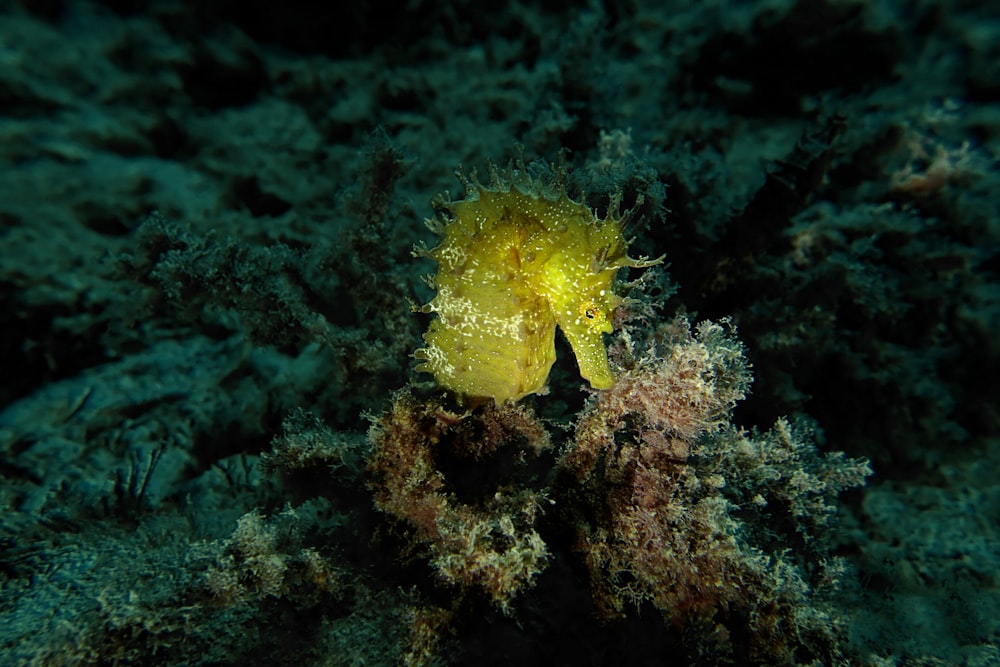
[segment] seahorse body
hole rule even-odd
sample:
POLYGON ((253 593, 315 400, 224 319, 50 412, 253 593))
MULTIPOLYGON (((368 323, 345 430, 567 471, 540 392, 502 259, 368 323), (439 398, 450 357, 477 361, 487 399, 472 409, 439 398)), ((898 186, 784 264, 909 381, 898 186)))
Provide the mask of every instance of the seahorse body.
POLYGON ((441 220, 427 222, 442 238, 440 245, 423 253, 438 262, 438 271, 431 281, 438 293, 422 310, 437 313, 424 337, 426 345, 413 355, 423 361, 416 370, 433 373, 440 385, 463 396, 509 401, 543 390, 555 357, 554 332, 557 323, 571 344, 582 376, 596 389, 605 389, 615 384, 602 336, 612 331, 611 315, 622 299, 614 293, 615 273, 624 266, 648 266, 661 260, 629 259, 621 218, 598 219, 587 206, 569 199, 561 189, 554 195, 545 194, 540 183, 530 182, 525 190, 495 173, 490 188, 463 179, 467 192, 464 200, 440 203, 441 220))

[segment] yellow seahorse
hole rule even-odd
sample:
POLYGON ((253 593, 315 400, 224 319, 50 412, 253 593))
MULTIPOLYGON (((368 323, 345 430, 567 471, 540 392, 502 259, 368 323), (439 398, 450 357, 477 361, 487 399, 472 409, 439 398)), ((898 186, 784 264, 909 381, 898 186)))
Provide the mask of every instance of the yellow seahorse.
POLYGON ((572 346, 581 374, 596 389, 608 389, 615 383, 602 336, 612 331, 611 315, 623 300, 614 290, 617 271, 624 267, 647 267, 663 259, 628 258, 623 216, 617 217, 618 201, 612 202, 607 219, 598 219, 590 208, 566 196, 562 171, 551 184, 528 177, 521 164, 521 169, 498 170, 490 164, 491 181, 488 187, 457 173, 465 188, 465 198, 456 202, 440 196, 435 202, 440 215, 426 224, 442 238, 434 249, 416 248, 414 254, 430 257, 438 263, 438 273, 427 281, 437 290, 436 296, 420 310, 437 314, 424 336, 426 345, 413 355, 423 361, 416 370, 432 373, 440 385, 466 398, 494 398, 497 402, 512 401, 543 390, 555 357, 555 330, 557 323, 572 346))

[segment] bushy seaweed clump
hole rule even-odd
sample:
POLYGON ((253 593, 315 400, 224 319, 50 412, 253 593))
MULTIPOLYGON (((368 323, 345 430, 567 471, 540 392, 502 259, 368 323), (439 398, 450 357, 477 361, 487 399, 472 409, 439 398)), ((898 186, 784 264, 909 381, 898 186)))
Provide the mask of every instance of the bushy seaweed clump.
POLYGON ((612 390, 595 394, 578 420, 573 442, 558 463, 563 489, 575 499, 577 546, 589 570, 594 601, 606 616, 621 616, 631 607, 651 603, 672 627, 686 627, 685 638, 699 637, 700 649, 727 659, 744 658, 794 662, 802 655, 827 660, 839 652, 837 624, 820 600, 831 589, 841 565, 818 538, 833 512, 837 492, 863 483, 870 470, 866 462, 834 455, 823 458, 783 420, 765 434, 750 434, 730 424, 730 411, 745 394, 751 379, 741 345, 727 326, 703 322, 692 331, 681 318, 658 331, 644 356, 625 372, 612 390))
POLYGON ((447 584, 482 590, 505 611, 509 601, 543 569, 549 552, 534 524, 544 498, 523 479, 524 460, 550 448, 547 431, 527 407, 510 403, 498 406, 491 402, 468 414, 453 413, 436 400, 419 402, 406 392, 398 394, 391 408, 372 426, 370 437, 374 446, 368 465, 374 477, 372 487, 377 507, 401 521, 411 531, 413 540, 426 549, 438 576, 447 584), (442 467, 451 468, 447 480, 442 467))
POLYGON ((372 452, 369 461, 376 506, 403 524, 412 541, 427 553, 439 579, 463 591, 480 590, 508 614, 515 596, 533 584, 550 560, 570 553, 558 543, 567 526, 575 537, 574 549, 585 564, 595 605, 606 618, 625 618, 630 610, 649 604, 660 611, 679 648, 701 659, 792 663, 833 660, 843 655, 843 634, 829 601, 843 564, 830 553, 828 527, 839 491, 862 484, 870 471, 867 462, 836 455, 819 456, 804 430, 782 420, 766 433, 749 433, 731 424, 731 411, 750 386, 750 375, 742 347, 729 325, 704 322, 692 329, 683 317, 655 330, 640 357, 621 370, 615 387, 594 393, 577 420, 574 433, 547 475, 529 472, 528 458, 548 452, 550 435, 525 405, 487 403, 468 413, 451 412, 440 399, 422 401, 404 391, 371 429, 372 452), (556 517, 538 526, 539 509, 553 500, 556 517))

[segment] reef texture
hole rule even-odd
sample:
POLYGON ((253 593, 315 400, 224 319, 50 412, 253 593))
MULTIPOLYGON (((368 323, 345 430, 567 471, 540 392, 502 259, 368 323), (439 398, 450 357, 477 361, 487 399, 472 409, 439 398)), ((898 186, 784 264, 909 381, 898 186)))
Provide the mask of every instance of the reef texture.
POLYGON ((672 639, 678 649, 720 662, 792 663, 803 655, 827 665, 846 656, 844 629, 827 601, 838 589, 844 562, 830 553, 827 538, 840 491, 862 485, 871 471, 866 461, 818 455, 805 428, 794 428, 782 419, 768 433, 750 434, 731 425, 730 412, 748 389, 750 378, 742 347, 728 325, 703 322, 692 331, 683 317, 661 326, 642 344, 643 354, 621 373, 615 387, 593 394, 549 476, 532 462, 550 450, 550 435, 528 407, 487 402, 470 412, 453 413, 438 399, 420 401, 408 392, 399 394, 369 432, 373 447, 368 463, 377 507, 399 521, 404 541, 425 554, 437 579, 458 590, 457 601, 478 590, 506 613, 512 613, 514 598, 536 582, 552 558, 580 559, 588 571, 594 604, 607 618, 622 617, 648 603, 660 611, 668 627, 685 629, 672 639), (576 539, 564 543, 553 524, 572 529, 576 539), (551 506, 558 520, 544 522, 542 510, 551 506))
MULTIPOLYGON (((375 476, 373 487, 376 506, 408 525, 417 543, 428 547, 433 567, 444 582, 461 587, 478 587, 503 608, 542 569, 548 557, 547 547, 533 525, 544 503, 541 495, 528 487, 512 486, 512 479, 485 481, 488 476, 474 468, 496 466, 497 456, 515 456, 514 470, 523 467, 527 454, 535 456, 550 447, 548 433, 528 408, 511 404, 486 404, 474 414, 451 413, 439 401, 419 402, 407 394, 398 395, 389 411, 374 424, 370 436, 374 447, 368 467, 375 476), (465 473, 482 483, 472 499, 460 500, 438 465, 443 458, 467 462, 465 473)), ((470 482, 467 478, 459 483, 468 490, 470 482)))
MULTIPOLYGON (((1000 664, 1000 216, 1000 26, 992 3, 933 0, 646 0, 570 3, 396 2, 345 3, 185 2, 181 0, 8 0, 0 9, 0 542, 0 664, 7 665, 548 665, 824 665, 981 667, 1000 664), (455 401, 410 358, 422 339, 444 313, 412 313, 437 295, 420 277, 434 262, 412 260, 413 246, 436 243, 422 223, 457 164, 508 163, 516 144, 545 161, 565 154, 565 183, 538 161, 468 193, 468 205, 523 196, 532 207, 564 205, 595 231, 626 216, 631 257, 667 255, 665 267, 619 271, 610 333, 600 332, 615 385, 586 389, 554 309, 556 360, 538 391, 517 401, 455 401), (868 459, 877 473, 858 489, 868 459)), ((446 197, 437 201, 440 229, 458 222, 446 197)))
POLYGON ((529 177, 522 161, 517 168, 500 172, 491 165, 491 186, 469 181, 459 172, 467 196, 461 201, 437 200, 438 218, 427 223, 443 240, 435 249, 417 251, 438 262, 439 270, 429 282, 438 293, 422 310, 437 315, 424 337, 427 344, 414 355, 424 361, 416 369, 432 373, 442 386, 462 396, 511 401, 543 390, 555 358, 555 331, 557 323, 573 347, 581 375, 596 389, 607 389, 615 384, 602 335, 612 332, 612 316, 622 299, 616 292, 616 276, 621 268, 650 266, 662 260, 628 258, 623 217, 617 217, 618 200, 611 202, 608 219, 597 219, 590 208, 567 197, 564 187, 565 172, 551 185, 529 177))
POLYGON ((765 433, 748 433, 731 425, 730 413, 749 387, 750 377, 743 349, 728 325, 702 322, 692 332, 684 319, 660 326, 644 353, 611 390, 594 395, 578 420, 573 441, 558 462, 562 491, 581 504, 559 503, 576 514, 577 549, 586 563, 597 608, 610 617, 651 602, 671 627, 700 628, 701 637, 717 637, 699 649, 721 663, 735 662, 793 663, 796 651, 828 665, 843 657, 843 633, 823 599, 835 591, 844 562, 830 555, 821 538, 834 514, 837 493, 863 484, 872 471, 865 460, 847 460, 840 454, 819 457, 805 428, 794 429, 783 419, 765 433), (796 542, 795 549, 778 549, 777 544, 796 542))

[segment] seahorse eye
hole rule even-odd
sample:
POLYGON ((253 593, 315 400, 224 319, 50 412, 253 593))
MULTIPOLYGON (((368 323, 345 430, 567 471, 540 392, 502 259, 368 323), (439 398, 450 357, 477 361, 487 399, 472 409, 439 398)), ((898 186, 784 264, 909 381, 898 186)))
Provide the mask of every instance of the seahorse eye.
POLYGON ((599 305, 592 301, 586 301, 581 303, 577 312, 584 318, 594 324, 602 324, 605 318, 605 313, 599 305))

